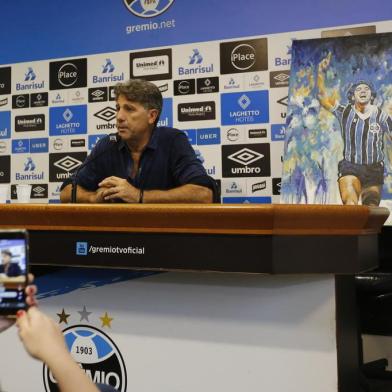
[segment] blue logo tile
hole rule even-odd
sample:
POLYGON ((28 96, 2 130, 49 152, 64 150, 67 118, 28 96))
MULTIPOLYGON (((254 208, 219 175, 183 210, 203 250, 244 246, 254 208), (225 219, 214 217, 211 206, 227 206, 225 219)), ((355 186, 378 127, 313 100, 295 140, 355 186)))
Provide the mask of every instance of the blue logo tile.
POLYGON ((268 90, 263 90, 261 91, 256 91, 233 93, 226 93, 221 95, 221 121, 222 125, 236 125, 260 123, 269 123, 269 107, 268 90))
POLYGON ((272 124, 271 129, 271 137, 272 141, 284 141, 285 137, 286 129, 285 124, 272 124))
POLYGON ((75 105, 77 106, 56 107, 52 107, 49 109, 50 117, 50 122, 49 135, 51 136, 81 134, 87 134, 87 105, 75 105))
POLYGON ((47 153, 49 149, 48 138, 33 138, 35 139, 30 139, 30 152, 33 153, 47 153))
POLYGON ((163 106, 159 121, 158 122, 158 126, 172 127, 173 125, 173 102, 172 98, 167 98, 163 99, 163 106))
POLYGON ((91 150, 93 149, 99 140, 108 135, 104 134, 95 134, 93 135, 89 135, 88 138, 88 149, 91 150))
POLYGON ((11 123, 11 113, 10 111, 6 111, 4 112, 0 112, 0 139, 9 139, 11 134, 11 129, 10 131, 11 123))
POLYGON ((30 152, 30 148, 29 139, 14 139, 16 140, 12 140, 12 153, 18 154, 19 153, 26 153, 30 152))
POLYGON ((207 129, 199 129, 197 132, 197 144, 200 145, 206 145, 219 144, 221 143, 220 132, 220 128, 211 128, 207 129))
POLYGON ((182 131, 186 134, 191 145, 196 145, 197 143, 196 131, 195 129, 191 129, 189 130, 184 130, 182 131))
POLYGON ((271 197, 223 197, 223 203, 230 203, 237 204, 252 203, 271 204, 271 197))

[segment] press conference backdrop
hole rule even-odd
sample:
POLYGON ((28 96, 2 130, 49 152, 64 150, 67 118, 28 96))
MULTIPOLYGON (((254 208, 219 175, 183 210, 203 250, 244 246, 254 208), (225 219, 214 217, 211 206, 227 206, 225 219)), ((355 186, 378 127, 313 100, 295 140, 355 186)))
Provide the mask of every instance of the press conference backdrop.
MULTIPOLYGON (((112 86, 131 77, 145 78, 158 85, 164 97, 164 106, 159 125, 177 127, 185 132, 208 173, 221 182, 223 203, 267 203, 279 201, 290 64, 290 50, 292 40, 327 36, 391 31, 392 22, 384 19, 391 13, 365 9, 358 6, 355 14, 344 13, 345 4, 341 5, 344 16, 335 14, 324 4, 316 14, 300 2, 291 13, 272 5, 262 4, 255 0, 242 3, 233 0, 224 2, 212 1, 127 1, 117 0, 108 5, 102 1, 69 2, 60 5, 45 0, 34 13, 34 24, 28 12, 33 5, 2 5, 3 35, 9 37, 3 44, 0 72, 0 183, 11 183, 10 201, 16 200, 15 184, 32 183, 32 202, 59 202, 59 188, 63 180, 72 175, 101 137, 115 130, 115 106, 112 86), (6 15, 18 15, 18 23, 6 15), (345 21, 346 25, 336 27, 338 21, 345 21), (357 26, 346 24, 366 21, 357 26)), ((385 4, 385 11, 392 6, 385 4)))

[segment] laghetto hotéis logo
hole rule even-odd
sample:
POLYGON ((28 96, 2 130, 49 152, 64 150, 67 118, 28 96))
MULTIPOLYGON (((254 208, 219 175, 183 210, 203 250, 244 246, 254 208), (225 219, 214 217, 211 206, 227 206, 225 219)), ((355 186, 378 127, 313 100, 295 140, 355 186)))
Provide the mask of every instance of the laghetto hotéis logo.
POLYGON ((143 18, 148 18, 155 17, 167 11, 170 6, 174 3, 174 0, 123 0, 126 7, 131 12, 136 16, 143 18))

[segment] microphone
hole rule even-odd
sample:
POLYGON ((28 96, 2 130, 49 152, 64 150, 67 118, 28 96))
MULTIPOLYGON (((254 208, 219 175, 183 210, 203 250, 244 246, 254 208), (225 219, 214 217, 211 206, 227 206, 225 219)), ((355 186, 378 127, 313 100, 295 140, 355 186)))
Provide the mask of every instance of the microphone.
POLYGON ((80 171, 98 158, 107 153, 115 146, 120 139, 118 133, 113 134, 109 135, 109 139, 110 143, 109 147, 105 149, 93 157, 94 158, 89 159, 89 155, 86 159, 77 169, 74 174, 72 178, 71 187, 71 203, 76 203, 77 195, 77 179, 80 172, 80 171))

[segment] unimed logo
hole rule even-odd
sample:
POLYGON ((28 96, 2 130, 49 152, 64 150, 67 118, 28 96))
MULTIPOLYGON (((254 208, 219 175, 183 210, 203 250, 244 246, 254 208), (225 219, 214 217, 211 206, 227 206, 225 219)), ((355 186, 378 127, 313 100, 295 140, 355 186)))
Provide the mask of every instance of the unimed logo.
POLYGON ((270 146, 268 142, 263 144, 250 144, 228 145, 222 145, 222 173, 223 177, 265 177, 270 176, 270 146))
POLYGON ((55 90, 73 88, 79 88, 87 86, 87 61, 86 57, 81 59, 74 59, 63 61, 50 62, 49 69, 50 90, 55 90))
POLYGON ((160 49, 162 50, 157 50, 138 52, 130 53, 130 78, 142 78, 150 81, 172 79, 172 49, 160 49))
POLYGON ((208 101, 204 102, 201 102, 178 104, 178 121, 192 121, 211 120, 215 119, 215 101, 208 101))

